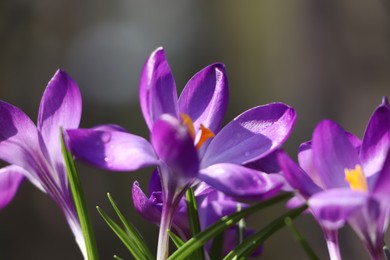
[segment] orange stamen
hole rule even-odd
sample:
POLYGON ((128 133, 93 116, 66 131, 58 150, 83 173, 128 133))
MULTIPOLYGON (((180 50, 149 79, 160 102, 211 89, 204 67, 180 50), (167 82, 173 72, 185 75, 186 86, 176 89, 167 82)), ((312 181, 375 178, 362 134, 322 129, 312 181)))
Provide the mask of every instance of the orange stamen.
POLYGON ((192 139, 196 138, 195 137, 195 131, 192 119, 187 115, 183 113, 180 113, 180 116, 182 120, 183 125, 187 128, 192 139))
POLYGON ((215 136, 215 135, 211 130, 207 128, 202 124, 200 125, 201 135, 199 139, 199 140, 196 145, 197 150, 199 150, 204 143, 209 139, 215 136))

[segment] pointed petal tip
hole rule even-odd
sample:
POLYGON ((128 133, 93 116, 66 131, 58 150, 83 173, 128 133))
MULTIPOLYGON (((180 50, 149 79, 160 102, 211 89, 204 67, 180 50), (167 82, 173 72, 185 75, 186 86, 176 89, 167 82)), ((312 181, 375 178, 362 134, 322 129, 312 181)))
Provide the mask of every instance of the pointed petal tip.
POLYGON ((221 70, 221 71, 225 72, 226 68, 225 64, 220 62, 216 62, 209 65, 209 66, 217 70, 221 70))
POLYGON ((73 80, 69 75, 69 74, 62 69, 60 68, 58 68, 51 79, 50 79, 49 83, 55 80, 61 81, 68 80, 68 79, 73 81, 73 80))
POLYGON ((383 106, 390 107, 390 106, 387 96, 383 96, 382 98, 382 102, 381 106, 383 106))
POLYGON ((165 52, 164 48, 160 46, 161 47, 156 48, 151 54, 150 53, 149 60, 155 60, 157 56, 158 57, 164 59, 165 59, 165 52))

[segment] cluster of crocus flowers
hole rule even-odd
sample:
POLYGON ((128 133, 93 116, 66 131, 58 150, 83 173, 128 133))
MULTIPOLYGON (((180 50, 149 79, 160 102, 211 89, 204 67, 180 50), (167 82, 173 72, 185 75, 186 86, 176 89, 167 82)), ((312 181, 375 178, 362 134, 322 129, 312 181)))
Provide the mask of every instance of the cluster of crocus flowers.
POLYGON ((210 65, 199 72, 190 79, 179 98, 177 96, 175 82, 165 57, 164 50, 160 48, 151 54, 143 69, 140 85, 140 101, 143 114, 150 131, 150 143, 141 137, 130 134, 111 126, 102 126, 95 129, 79 129, 67 131, 69 145, 73 154, 79 159, 105 169, 127 171, 135 170, 147 166, 156 165, 161 180, 162 194, 162 205, 157 259, 165 259, 168 252, 168 238, 166 230, 170 228, 182 196, 189 187, 203 181, 214 188, 233 196, 248 198, 265 198, 276 193, 284 185, 279 176, 269 175, 241 166, 265 157, 280 147, 290 134, 296 119, 295 111, 290 107, 281 103, 275 103, 253 108, 241 114, 221 129, 221 123, 227 107, 228 97, 228 83, 224 65, 219 63, 210 65))
POLYGON ((383 98, 383 102, 374 112, 368 124, 362 140, 344 130, 337 124, 329 120, 321 121, 314 131, 312 141, 302 144, 300 148, 298 157, 300 166, 296 165, 285 153, 281 152, 278 156, 281 168, 292 187, 299 191, 299 196, 308 201, 312 213, 324 230, 325 236, 328 241, 329 252, 332 259, 341 259, 338 247, 337 230, 348 222, 365 244, 368 251, 373 259, 384 259, 383 248, 385 244, 384 236, 389 220, 390 198, 390 107, 387 99, 383 98))
MULTIPOLYGON (((290 202, 290 206, 306 203, 323 230, 331 259, 341 259, 337 231, 348 222, 363 241, 372 259, 383 259, 384 235, 388 225, 390 210, 390 107, 386 97, 374 112, 369 122, 362 140, 348 132, 331 120, 321 121, 314 130, 312 140, 301 145, 298 154, 299 164, 295 163, 281 148, 293 129, 296 118, 296 111, 284 103, 273 103, 252 108, 244 112, 222 127, 222 122, 228 105, 228 82, 224 64, 211 64, 194 75, 188 82, 178 98, 174 79, 162 48, 158 48, 150 56, 143 67, 140 84, 140 102, 142 112, 150 133, 150 141, 128 132, 120 126, 107 124, 88 129, 78 129, 81 115, 81 95, 76 83, 62 71, 58 71, 49 83, 41 101, 37 126, 19 109, 0 100, 0 159, 12 164, 0 170, 0 208, 4 207, 11 201, 23 179, 27 178, 41 190, 49 195, 62 210, 85 257, 86 248, 80 224, 71 195, 60 139, 63 133, 67 147, 77 159, 106 170, 115 171, 132 171, 151 166, 155 167, 150 180, 148 194, 145 194, 137 181, 132 186, 132 197, 135 208, 145 219, 160 226, 157 259, 167 259, 169 250, 168 229, 185 241, 192 238, 184 194, 191 187, 194 191, 194 196, 197 203, 201 231, 222 218, 249 206, 243 202, 269 199, 282 190, 295 191, 296 197, 290 202)), ((237 245, 236 229, 227 228, 222 249, 225 256, 237 245)), ((209 242, 204 246, 206 255, 211 247, 209 242)), ((246 229, 243 236, 254 232, 246 229)))
POLYGON ((48 194, 62 210, 82 252, 86 257, 86 249, 78 218, 71 195, 64 161, 61 149, 60 134, 60 127, 72 129, 79 126, 82 108, 80 91, 75 82, 64 72, 59 70, 49 82, 40 103, 37 127, 21 109, 0 100, 0 158, 11 165, 0 170, 0 208, 5 207, 14 196, 22 180, 26 178, 42 191, 48 194))

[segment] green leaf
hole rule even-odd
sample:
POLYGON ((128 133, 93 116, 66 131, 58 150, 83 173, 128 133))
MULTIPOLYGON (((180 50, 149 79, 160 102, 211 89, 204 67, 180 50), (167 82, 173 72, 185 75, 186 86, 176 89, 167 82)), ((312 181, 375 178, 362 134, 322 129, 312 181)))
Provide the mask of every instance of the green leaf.
POLYGON ((134 242, 134 240, 130 238, 124 230, 117 224, 98 206, 96 208, 102 217, 106 222, 108 226, 109 226, 122 242, 128 249, 135 259, 141 259, 139 260, 149 259, 142 252, 134 242))
POLYGON ((387 246, 386 244, 384 247, 383 245, 383 250, 385 257, 386 260, 390 260, 390 252, 388 247, 387 246))
POLYGON ((310 245, 307 241, 294 225, 293 226, 292 220, 290 217, 286 217, 284 221, 286 225, 291 231, 293 235, 295 240, 302 246, 306 253, 309 259, 314 260, 318 260, 319 258, 316 254, 314 250, 312 249, 310 245))
POLYGON ((261 209, 268 207, 284 200, 288 198, 292 197, 292 193, 284 193, 268 200, 263 202, 260 202, 239 212, 224 217, 200 233, 196 235, 189 240, 181 247, 168 258, 171 260, 180 259, 184 259, 190 255, 196 250, 203 246, 207 241, 216 236, 239 221, 240 219, 253 213, 261 209))
POLYGON ((126 220, 126 219, 119 209, 116 203, 112 197, 108 192, 107 194, 108 198, 113 208, 124 226, 128 234, 137 246, 143 253, 147 258, 148 259, 154 259, 154 257, 145 242, 142 236, 136 228, 136 227, 126 220))
POLYGON ((213 240, 210 251, 210 259, 222 259, 223 247, 224 237, 224 233, 220 233, 222 234, 217 235, 213 240))
MULTIPOLYGON (((197 204, 193 189, 189 188, 186 192, 186 199, 187 209, 189 220, 190 228, 192 236, 194 236, 199 233, 201 231, 197 204)), ((205 259, 203 247, 200 247, 197 251, 192 254, 195 258, 201 260, 205 259)))
POLYGON ((170 230, 167 230, 168 233, 171 239, 177 248, 179 248, 185 243, 180 237, 175 234, 170 230))
POLYGON ((293 219, 300 215, 303 211, 307 209, 307 204, 296 209, 290 211, 284 214, 273 221, 265 227, 253 235, 247 238, 243 243, 239 245, 226 256, 224 260, 233 260, 249 257, 258 247, 261 244, 269 237, 284 226, 285 226, 285 217, 289 217, 293 219))
POLYGON ((116 255, 114 255, 113 258, 117 260, 124 260, 124 259, 116 255))
POLYGON ((75 166, 72 155, 67 151, 64 141, 61 127, 60 132, 60 139, 63 157, 64 159, 69 182, 72 195, 75 206, 77 212, 86 246, 87 255, 89 260, 97 260, 99 259, 94 235, 93 230, 88 213, 85 199, 84 194, 78 173, 75 166))

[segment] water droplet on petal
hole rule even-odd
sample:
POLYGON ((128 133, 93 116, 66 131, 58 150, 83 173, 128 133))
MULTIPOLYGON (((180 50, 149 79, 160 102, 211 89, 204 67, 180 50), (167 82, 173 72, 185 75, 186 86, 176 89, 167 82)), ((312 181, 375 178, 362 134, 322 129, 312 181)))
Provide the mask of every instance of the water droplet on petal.
POLYGON ((101 139, 103 143, 108 143, 111 139, 111 134, 106 132, 102 134, 101 139))
POLYGON ((107 155, 104 159, 105 163, 108 165, 109 165, 113 162, 113 158, 108 156, 107 155))

